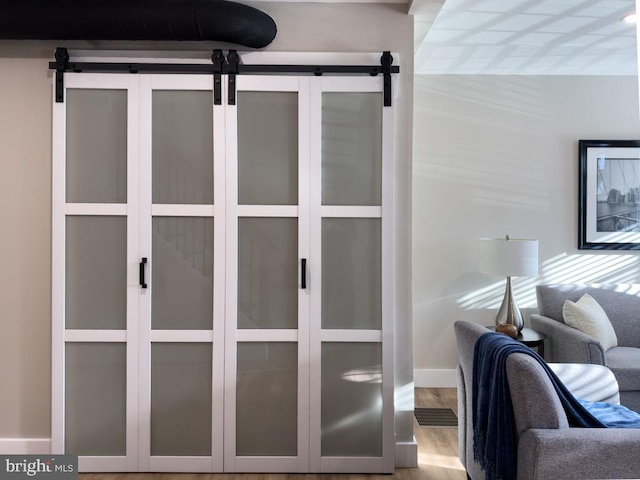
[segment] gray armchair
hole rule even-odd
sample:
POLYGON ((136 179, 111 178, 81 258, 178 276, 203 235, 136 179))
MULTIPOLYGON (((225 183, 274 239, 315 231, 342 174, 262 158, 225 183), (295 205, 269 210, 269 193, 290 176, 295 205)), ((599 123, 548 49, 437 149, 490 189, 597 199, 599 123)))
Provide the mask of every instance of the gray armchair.
MULTIPOLYGON (((640 429, 589 429, 569 427, 567 418, 547 374, 533 358, 522 354, 513 354, 507 360, 507 376, 514 407, 515 424, 517 432, 517 480, 535 480, 591 478, 640 478, 640 458, 637 454, 640 444, 640 429)), ((458 379, 458 404, 460 459, 467 470, 467 476, 473 480, 483 480, 485 475, 473 458, 472 377, 474 345, 479 337, 489 330, 473 322, 459 321, 454 324, 459 354, 458 379)), ((612 374, 606 367, 586 365, 566 366, 553 367, 557 374, 571 377, 567 387, 572 382, 582 398, 594 401, 607 401, 614 402, 617 398, 617 384, 612 374), (591 378, 587 383, 585 376, 591 378)))
POLYGON ((545 358, 550 362, 586 363, 607 366, 613 373, 618 381, 620 392, 620 402, 630 409, 640 412, 640 299, 637 286, 621 284, 597 285, 557 285, 537 285, 538 314, 531 315, 530 321, 533 328, 546 334, 545 349, 545 358), (605 311, 616 333, 619 345, 605 350, 598 340, 580 331, 565 324, 562 311, 565 300, 576 301, 586 293, 590 294, 605 311))

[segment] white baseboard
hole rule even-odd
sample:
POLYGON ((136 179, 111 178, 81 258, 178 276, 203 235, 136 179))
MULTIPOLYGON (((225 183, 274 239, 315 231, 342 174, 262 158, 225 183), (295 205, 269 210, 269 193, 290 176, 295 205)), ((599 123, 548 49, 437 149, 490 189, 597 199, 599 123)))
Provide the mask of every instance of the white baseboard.
POLYGON ((412 442, 396 442, 396 459, 395 466, 398 468, 412 468, 418 466, 418 445, 415 436, 412 442))
POLYGON ((0 454, 10 455, 49 454, 51 453, 51 439, 47 438, 0 438, 0 454))
POLYGON ((454 388, 457 386, 456 373, 456 369, 416 369, 414 372, 414 383, 415 387, 430 388, 454 388))

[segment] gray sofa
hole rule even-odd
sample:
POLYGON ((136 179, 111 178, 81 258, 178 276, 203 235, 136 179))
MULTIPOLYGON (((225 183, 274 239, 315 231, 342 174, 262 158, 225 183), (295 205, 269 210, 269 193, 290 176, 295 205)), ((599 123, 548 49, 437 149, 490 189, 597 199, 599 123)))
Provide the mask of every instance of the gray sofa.
MULTIPOLYGON (((547 374, 535 360, 524 354, 512 354, 507 361, 507 376, 513 403, 518 442, 517 449, 517 480, 555 480, 585 478, 640 478, 640 457, 637 453, 640 446, 640 429, 593 429, 569 427, 567 418, 547 374)), ((468 321, 457 321, 454 325, 459 353, 458 380, 458 407, 460 458, 471 480, 484 480, 485 474, 473 459, 472 384, 473 350, 478 337, 489 331, 484 327, 468 321)), ((581 371, 593 371, 592 379, 599 379, 600 387, 592 390, 596 396, 578 395, 593 401, 615 401, 617 384, 611 372, 605 367, 582 364, 575 367, 581 371)), ((579 386, 584 383, 585 375, 573 375, 579 386)))
POLYGON ((533 314, 530 319, 533 328, 547 335, 545 343, 545 359, 549 362, 588 363, 608 366, 614 374, 619 384, 621 403, 631 409, 640 412, 640 291, 637 286, 617 284, 612 285, 537 285, 538 314, 533 314), (616 333, 619 345, 605 351, 597 340, 565 324, 563 319, 562 310, 565 300, 577 301, 585 292, 591 295, 605 311, 616 333))

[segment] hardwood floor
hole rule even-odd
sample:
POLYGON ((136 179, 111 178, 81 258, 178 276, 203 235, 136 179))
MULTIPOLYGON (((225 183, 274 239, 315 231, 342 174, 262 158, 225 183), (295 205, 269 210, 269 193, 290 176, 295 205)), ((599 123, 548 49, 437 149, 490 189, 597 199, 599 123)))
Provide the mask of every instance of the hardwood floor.
MULTIPOLYGON (((458 458, 457 427, 419 427, 414 419, 414 433, 418 443, 418 468, 406 468, 398 469, 391 475, 317 474, 79 474, 79 480, 392 480, 466 480, 466 474, 458 458)), ((457 413, 456 388, 446 388, 430 389, 416 388, 415 405, 419 407, 436 407, 451 408, 457 413)))
MULTIPOLYGON (((414 433, 418 443, 418 469, 398 469, 396 475, 400 480, 418 478, 428 480, 436 479, 449 480, 466 480, 466 473, 458 457, 458 432, 457 427, 446 428, 442 427, 420 427, 414 420, 414 433), (409 477, 404 477, 404 470, 415 470, 415 474, 409 477)), ((415 406, 420 407, 432 407, 451 408, 457 415, 457 393, 455 388, 441 388, 433 389, 417 388, 415 392, 415 406)))

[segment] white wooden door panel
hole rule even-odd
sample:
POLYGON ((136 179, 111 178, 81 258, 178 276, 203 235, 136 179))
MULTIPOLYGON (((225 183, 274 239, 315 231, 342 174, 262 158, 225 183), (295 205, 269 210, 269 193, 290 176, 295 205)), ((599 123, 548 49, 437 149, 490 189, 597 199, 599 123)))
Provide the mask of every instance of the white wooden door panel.
POLYGON ((382 107, 382 79, 374 77, 365 79, 341 78, 312 78, 311 127, 311 177, 323 180, 311 183, 310 200, 312 274, 317 286, 311 293, 310 377, 311 387, 311 470, 326 472, 392 472, 394 459, 392 320, 391 218, 392 182, 393 175, 389 126, 391 107, 382 107), (352 359, 348 353, 363 348, 361 354, 352 359))
POLYGON ((308 79, 240 76, 237 80, 237 106, 227 107, 227 233, 227 321, 226 340, 225 467, 226 471, 308 472, 308 309, 308 290, 301 287, 300 268, 302 259, 308 260, 308 125, 304 122, 308 109, 308 79), (257 393, 248 389, 248 382, 282 389, 278 394, 266 396, 257 407, 252 419, 248 419, 252 397, 257 393), (272 357, 285 354, 293 363, 288 373, 275 363, 272 357), (273 273, 273 256, 280 256, 289 266, 285 272, 273 273), (277 195, 262 190, 262 183, 273 183, 277 195), (251 149, 241 147, 248 137, 254 138, 256 145, 251 149), (264 268, 270 268, 273 278, 259 279, 264 268), (291 122, 297 133, 297 139, 290 137, 291 122), (296 169, 292 169, 285 158, 293 158, 296 169), (253 432, 249 420, 256 423, 258 431, 253 432), (281 286, 272 289, 277 276, 281 286), (286 409, 278 409, 278 403, 289 405, 286 409))
POLYGON ((52 280, 52 452, 63 453, 67 442, 83 446, 87 453, 79 458, 80 467, 99 471, 119 471, 137 468, 137 425, 132 420, 137 409, 137 328, 138 282, 131 267, 138 263, 137 198, 138 165, 137 155, 139 137, 137 109, 138 93, 137 80, 121 76, 67 74, 65 88, 66 104, 54 104, 53 110, 52 203, 52 245, 53 251, 52 280), (118 441, 120 454, 97 457, 88 452, 100 448, 99 442, 92 447, 90 427, 75 426, 69 432, 68 425, 82 425, 71 421, 67 414, 83 411, 91 419, 98 403, 79 397, 73 399, 64 392, 70 382, 91 392, 103 387, 105 383, 92 384, 94 375, 100 375, 109 364, 100 362, 101 345, 112 345, 121 349, 126 359, 126 367, 120 371, 110 370, 111 379, 115 375, 126 384, 122 417, 116 422, 124 424, 123 437, 118 441), (103 299, 95 287, 112 283, 103 268, 106 252, 103 248, 111 249, 115 242, 120 244, 121 254, 105 261, 114 261, 124 269, 117 295, 125 299, 123 313, 106 313, 114 319, 121 318, 104 325, 119 325, 116 330, 106 328, 93 318, 105 314, 103 299), (84 190, 79 182, 83 177, 94 183, 102 177, 101 165, 93 159, 108 160, 100 145, 108 152, 119 151, 123 158, 116 175, 109 178, 105 188, 84 190), (102 128, 115 123, 125 124, 118 137, 110 137, 102 128), (124 100, 121 110, 105 110, 104 106, 116 97, 124 100), (106 226, 109 235, 94 234, 83 241, 83 236, 101 226, 106 226), (113 235, 111 218, 124 228, 120 234, 113 235), (74 295, 73 289, 82 288, 84 298, 74 295), (73 352, 79 349, 85 352, 79 358, 73 352), (69 358, 76 358, 75 365, 66 363, 69 358), (90 115, 86 123, 79 115, 90 115), (70 99, 73 110, 67 111, 70 99))
POLYGON ((224 351, 224 165, 219 156, 224 137, 224 120, 213 104, 213 79, 205 76, 158 75, 141 75, 141 136, 145 147, 141 148, 140 214, 141 250, 149 260, 149 286, 141 294, 140 325, 140 402, 138 412, 140 431, 140 471, 191 472, 222 472, 223 438, 222 422, 223 408, 222 394, 224 351))

